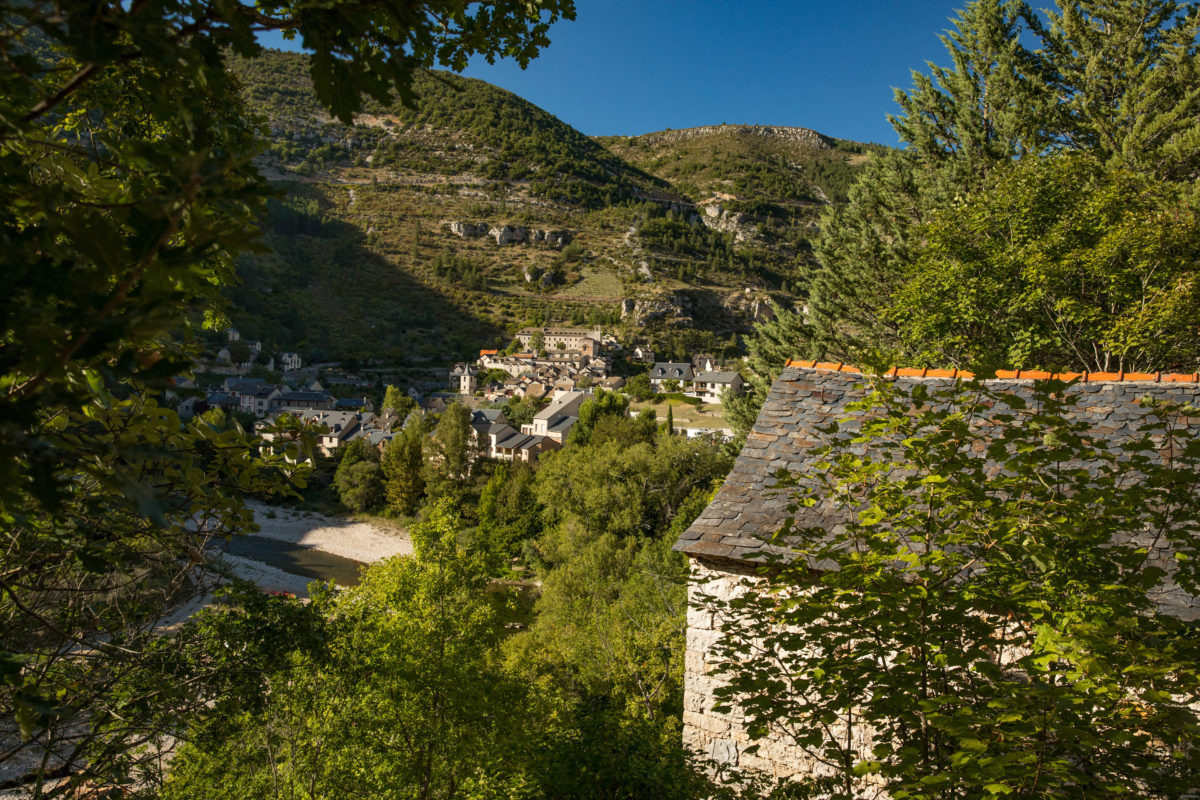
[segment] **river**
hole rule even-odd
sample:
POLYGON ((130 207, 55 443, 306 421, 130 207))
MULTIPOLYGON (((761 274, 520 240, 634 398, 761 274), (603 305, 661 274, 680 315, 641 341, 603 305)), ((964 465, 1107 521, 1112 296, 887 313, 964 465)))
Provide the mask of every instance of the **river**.
POLYGON ((263 563, 294 575, 316 580, 333 581, 342 586, 355 586, 359 581, 359 569, 365 564, 313 548, 258 536, 249 535, 234 538, 228 541, 217 539, 216 545, 231 554, 263 563))

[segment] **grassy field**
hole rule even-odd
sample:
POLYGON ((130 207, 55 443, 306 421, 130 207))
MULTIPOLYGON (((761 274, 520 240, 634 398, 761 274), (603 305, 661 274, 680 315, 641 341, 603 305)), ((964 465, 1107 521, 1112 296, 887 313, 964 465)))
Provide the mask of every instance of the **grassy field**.
POLYGON ((633 402, 630 407, 632 411, 637 412, 647 409, 653 410, 660 422, 666 422, 669 407, 671 410, 676 428, 706 428, 730 430, 722 414, 722 406, 718 404, 704 404, 696 406, 677 400, 664 400, 659 402, 633 402))

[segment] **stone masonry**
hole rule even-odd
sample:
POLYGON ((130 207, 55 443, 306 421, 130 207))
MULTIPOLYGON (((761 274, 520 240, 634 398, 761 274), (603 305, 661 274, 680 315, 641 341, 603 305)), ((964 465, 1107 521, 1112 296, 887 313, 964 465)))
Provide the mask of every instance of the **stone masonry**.
MULTIPOLYGON (((739 714, 715 712, 713 692, 720 680, 714 673, 714 648, 728 622, 717 616, 704 600, 706 595, 727 602, 745 590, 746 583, 756 581, 763 552, 787 553, 762 541, 780 528, 787 515, 788 494, 773 489, 779 469, 802 474, 823 436, 817 429, 847 415, 846 405, 865 396, 869 383, 857 369, 838 364, 791 361, 770 391, 754 427, 729 476, 709 506, 681 536, 674 548, 690 556, 691 570, 689 593, 683 732, 685 746, 702 759, 776 777, 813 773, 815 765, 803 752, 774 733, 758 743, 758 753, 746 753, 750 740, 739 714)), ((1136 429, 1144 413, 1139 402, 1145 397, 1182 403, 1200 403, 1200 375, 1106 374, 1052 376, 1046 373, 1002 372, 988 386, 1029 398, 1035 381, 1055 377, 1078 381, 1066 391, 1080 395, 1072 414, 1120 452, 1121 442, 1139 435, 1136 429)), ((1165 611, 1189 619, 1200 619, 1200 601, 1170 586, 1157 601, 1165 611)), ((839 515, 831 501, 801 510, 795 524, 835 529, 839 515)), ((951 381, 972 376, 957 371, 893 370, 886 378, 910 385, 915 381, 951 381)), ((1200 429, 1200 417, 1184 418, 1183 423, 1200 429)), ((1167 565, 1168 552, 1158 554, 1167 565)))

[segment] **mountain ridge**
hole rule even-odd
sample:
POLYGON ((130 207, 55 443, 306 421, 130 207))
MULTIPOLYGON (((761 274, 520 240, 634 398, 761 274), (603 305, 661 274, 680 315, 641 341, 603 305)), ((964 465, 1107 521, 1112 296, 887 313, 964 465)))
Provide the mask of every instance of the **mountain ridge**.
POLYGON ((258 60, 233 62, 248 102, 264 116, 269 145, 259 164, 286 196, 273 204, 265 226, 268 253, 245 259, 232 317, 242 333, 316 356, 430 360, 461 357, 480 347, 504 346, 513 331, 531 322, 583 322, 621 328, 631 336, 712 350, 734 347, 769 298, 789 305, 801 297, 818 211, 847 187, 857 164, 870 155, 860 147, 802 127, 718 125, 652 132, 635 137, 589 137, 521 97, 482 81, 445 74, 418 77, 419 107, 369 105, 350 127, 330 120, 312 95, 303 55, 271 51, 258 60), (505 229, 562 232, 550 239, 506 234, 505 229))

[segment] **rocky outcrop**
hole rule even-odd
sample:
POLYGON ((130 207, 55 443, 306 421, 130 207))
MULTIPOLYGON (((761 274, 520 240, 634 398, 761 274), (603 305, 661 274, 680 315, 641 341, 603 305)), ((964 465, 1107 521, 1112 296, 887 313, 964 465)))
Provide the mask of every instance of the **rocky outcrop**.
POLYGON ((719 200, 709 200, 699 206, 703 213, 700 218, 701 222, 708 228, 732 235, 737 243, 744 243, 756 238, 758 220, 749 214, 727 210, 719 200))
POLYGON ((525 242, 528 237, 528 233, 525 227, 504 225, 502 226, 493 226, 488 231, 488 235, 492 237, 498 245, 505 245, 513 243, 525 242))
POLYGON ((464 238, 472 238, 482 236, 488 234, 489 226, 485 223, 476 223, 465 221, 452 221, 448 223, 448 227, 452 233, 464 238))
POLYGON ((716 125, 674 130, 667 130, 642 135, 635 138, 642 144, 677 143, 696 138, 721 134, 751 137, 773 138, 794 142, 818 149, 831 149, 836 146, 833 140, 811 129, 797 127, 752 125, 716 125))
POLYGON ((560 250, 571 242, 573 235, 571 231, 559 229, 530 229, 523 226, 509 225, 492 225, 467 221, 451 221, 446 224, 451 233, 463 238, 475 238, 486 235, 491 236, 498 245, 521 243, 543 244, 560 250))
POLYGON ((531 242, 536 243, 543 243, 560 250, 572 241, 572 233, 567 230, 548 230, 536 229, 529 232, 529 237, 531 242))
POLYGON ((639 296, 623 299, 621 305, 622 317, 636 325, 651 325, 671 327, 689 327, 696 325, 718 332, 730 332, 747 329, 751 324, 772 319, 774 315, 766 293, 755 289, 727 292, 717 292, 709 290, 689 289, 654 294, 651 289, 639 296))

